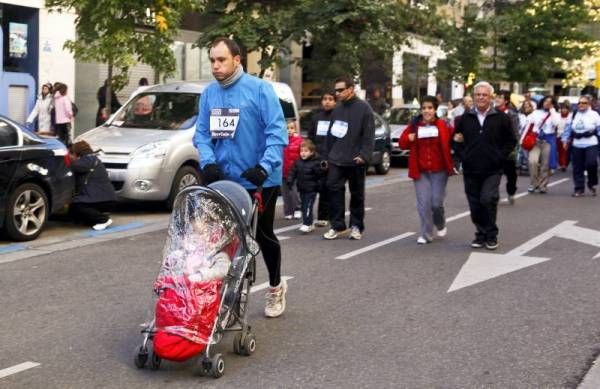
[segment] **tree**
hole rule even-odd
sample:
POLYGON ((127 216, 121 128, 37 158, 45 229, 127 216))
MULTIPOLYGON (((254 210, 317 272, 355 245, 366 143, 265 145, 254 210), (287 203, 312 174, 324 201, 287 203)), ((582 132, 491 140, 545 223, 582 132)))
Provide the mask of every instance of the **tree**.
POLYGON ((310 59, 303 59, 301 65, 311 74, 313 79, 323 82, 327 82, 342 74, 356 76, 361 74, 368 68, 368 64, 373 61, 382 61, 391 63, 393 54, 408 42, 408 37, 415 33, 428 32, 436 21, 433 16, 439 2, 434 0, 424 1, 412 1, 408 4, 395 0, 370 1, 366 0, 340 0, 333 2, 317 0, 306 0, 307 5, 301 19, 307 26, 313 51, 310 59))
POLYGON ((260 65, 260 77, 271 66, 282 62, 282 54, 288 53, 291 42, 310 45, 314 48, 311 58, 301 60, 300 64, 318 81, 330 80, 339 74, 359 75, 364 67, 365 60, 377 56, 388 56, 406 40, 407 32, 414 28, 427 28, 432 18, 422 17, 427 13, 433 14, 435 8, 429 4, 437 4, 438 0, 419 1, 419 6, 409 6, 398 0, 339 0, 335 1, 307 0, 278 1, 274 0, 252 1, 208 0, 205 6, 205 13, 212 22, 207 25, 206 32, 197 43, 201 46, 206 46, 217 36, 231 36, 248 51, 256 51, 261 54, 260 65))
POLYGON ((246 52, 255 51, 260 53, 261 57, 258 63, 260 67, 259 77, 263 77, 267 69, 273 65, 281 62, 282 54, 288 54, 290 41, 299 40, 303 30, 299 29, 299 24, 296 18, 301 12, 304 0, 297 0, 279 1, 275 0, 257 1, 243 0, 239 1, 219 0, 207 0, 203 13, 207 16, 208 22, 204 33, 196 43, 200 46, 207 46, 216 38, 233 36, 246 52))
POLYGON ((523 0, 506 9, 506 17, 511 21, 504 24, 504 30, 499 41, 500 57, 504 64, 505 70, 509 80, 521 82, 528 84, 535 81, 542 81, 550 78, 555 71, 559 69, 559 61, 568 61, 580 58, 590 51, 591 38, 578 27, 590 22, 590 14, 584 0, 523 0))
POLYGON ((447 55, 443 65, 437 68, 436 72, 439 78, 448 80, 449 79, 465 84, 468 80, 470 74, 479 74, 481 66, 483 62, 483 50, 489 45, 488 30, 488 25, 485 20, 478 17, 479 9, 476 5, 467 5, 462 11, 462 16, 453 15, 453 17, 446 19, 447 23, 440 24, 436 33, 441 39, 441 47, 447 55))
POLYGON ((46 6, 51 10, 61 12, 65 10, 73 11, 77 16, 75 20, 76 40, 70 40, 65 43, 65 48, 72 52, 76 59, 84 61, 94 61, 107 64, 109 84, 106 89, 106 110, 110 115, 111 105, 111 89, 120 90, 128 83, 128 68, 137 61, 149 64, 161 73, 168 74, 175 70, 175 59, 171 48, 179 23, 184 12, 196 8, 198 3, 192 0, 46 0, 46 6), (114 73, 115 68, 119 73, 114 73))

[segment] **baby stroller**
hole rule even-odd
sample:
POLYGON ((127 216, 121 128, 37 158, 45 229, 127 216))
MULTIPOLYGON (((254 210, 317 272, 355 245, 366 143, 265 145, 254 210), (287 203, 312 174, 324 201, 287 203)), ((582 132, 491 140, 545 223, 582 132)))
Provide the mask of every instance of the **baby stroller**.
POLYGON ((229 181, 218 181, 206 187, 196 186, 187 187, 179 193, 175 201, 168 229, 168 237, 164 248, 162 266, 153 288, 157 298, 153 319, 142 331, 143 343, 136 347, 134 361, 137 368, 143 368, 148 362, 151 369, 159 369, 162 360, 183 361, 194 358, 193 366, 196 374, 220 378, 224 373, 225 363, 221 353, 212 353, 212 346, 220 342, 225 332, 236 331, 232 347, 236 354, 249 356, 254 352, 256 345, 255 337, 246 318, 250 289, 255 280, 255 259, 259 251, 255 238, 258 212, 261 205, 260 189, 253 201, 242 185, 229 181))

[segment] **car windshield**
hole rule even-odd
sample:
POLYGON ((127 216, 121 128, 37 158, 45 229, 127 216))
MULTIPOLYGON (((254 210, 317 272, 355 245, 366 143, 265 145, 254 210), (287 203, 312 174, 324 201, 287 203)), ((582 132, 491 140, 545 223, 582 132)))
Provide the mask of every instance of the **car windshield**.
POLYGON ((159 92, 155 93, 142 93, 134 97, 115 117, 109 124, 119 127, 130 128, 172 130, 185 129, 189 128, 195 124, 198 112, 198 106, 199 94, 187 93, 178 93, 159 92))
POLYGON ((419 108, 415 107, 403 107, 399 108, 392 108, 389 115, 388 120, 389 124, 408 124, 414 116, 419 115, 419 108))

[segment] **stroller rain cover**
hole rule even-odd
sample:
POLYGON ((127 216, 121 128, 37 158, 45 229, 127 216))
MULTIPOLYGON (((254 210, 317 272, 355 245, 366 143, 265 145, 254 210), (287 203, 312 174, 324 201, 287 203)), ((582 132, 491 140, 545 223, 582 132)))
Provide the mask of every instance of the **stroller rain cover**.
POLYGON ((155 322, 154 351, 163 358, 178 361, 185 360, 202 352, 206 344, 214 342, 211 338, 219 312, 221 287, 233 260, 239 256, 244 236, 244 230, 229 203, 219 194, 209 189, 201 187, 195 187, 180 194, 175 203, 168 230, 168 236, 164 248, 162 265, 154 286, 158 296, 155 308, 155 322))

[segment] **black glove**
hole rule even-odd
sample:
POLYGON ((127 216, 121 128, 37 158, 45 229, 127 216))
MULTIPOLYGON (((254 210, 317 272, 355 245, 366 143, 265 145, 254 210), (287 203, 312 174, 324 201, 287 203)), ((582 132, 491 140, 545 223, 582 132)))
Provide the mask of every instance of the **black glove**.
POLYGON ((256 167, 245 170, 241 176, 247 180, 258 187, 262 185, 267 178, 267 173, 265 169, 259 164, 257 164, 256 167))
POLYGON ((218 165, 213 163, 214 164, 207 164, 202 171, 205 185, 209 185, 210 183, 224 179, 224 177, 222 172, 218 165))

